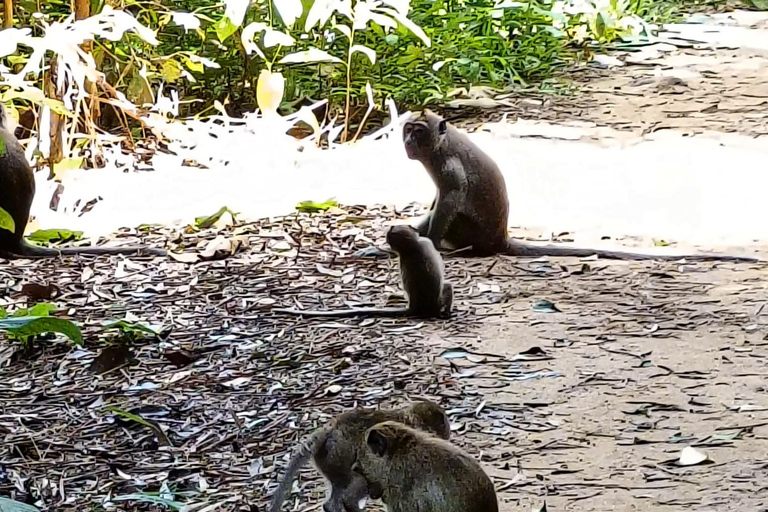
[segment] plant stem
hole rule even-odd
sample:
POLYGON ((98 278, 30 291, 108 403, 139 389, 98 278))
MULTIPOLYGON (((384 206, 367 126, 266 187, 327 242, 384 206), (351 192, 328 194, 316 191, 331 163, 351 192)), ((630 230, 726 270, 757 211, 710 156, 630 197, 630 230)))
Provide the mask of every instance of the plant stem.
POLYGON ((342 136, 342 142, 346 142, 348 137, 350 120, 350 102, 351 80, 351 70, 352 52, 354 36, 354 29, 350 27, 351 34, 349 41, 349 46, 347 62, 346 85, 346 89, 345 124, 342 136))

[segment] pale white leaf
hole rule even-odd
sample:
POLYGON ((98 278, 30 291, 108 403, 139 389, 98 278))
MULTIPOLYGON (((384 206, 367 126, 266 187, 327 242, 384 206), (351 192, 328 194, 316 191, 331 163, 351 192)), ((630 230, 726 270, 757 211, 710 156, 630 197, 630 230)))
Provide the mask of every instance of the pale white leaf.
POLYGON ((350 40, 352 39, 352 31, 350 27, 346 25, 340 24, 334 24, 334 28, 338 30, 350 40))
POLYGON ((263 41, 264 46, 268 48, 279 45, 286 46, 292 46, 295 42, 294 38, 289 35, 279 31, 271 29, 266 29, 263 41))
POLYGON ((372 88, 370 84, 370 82, 366 82, 366 95, 368 100, 369 106, 369 110, 371 109, 374 103, 373 93, 372 88))
POLYGON ((353 45, 351 48, 351 54, 358 52, 362 53, 367 56, 371 64, 375 64, 376 60, 376 52, 372 49, 363 45, 353 45))
POLYGON ((438 71, 445 65, 447 61, 441 61, 434 63, 432 67, 433 71, 437 72, 438 71))
POLYGON ((262 113, 275 113, 280 105, 284 95, 285 84, 284 77, 279 73, 273 73, 266 69, 262 69, 257 82, 257 103, 262 113))
POLYGON ((177 11, 179 12, 172 12, 171 17, 172 21, 177 25, 181 26, 187 31, 194 31, 200 28, 201 24, 199 18, 195 14, 187 12, 177 11))
POLYGON ((431 42, 429 38, 420 27, 419 27, 405 16, 393 9, 389 8, 380 8, 379 10, 386 13, 391 16, 415 35, 424 42, 427 47, 431 47, 431 42))
POLYGON ((335 9, 333 5, 339 3, 334 0, 315 0, 312 5, 307 15, 305 22, 304 32, 309 32, 314 26, 319 24, 322 27, 328 21, 335 9))
POLYGON ((303 11, 303 8, 301 0, 272 0, 282 20, 288 27, 292 27, 294 23, 301 15, 303 11))
POLYGON ((678 464, 682 466, 690 466, 700 464, 704 462, 709 460, 709 457, 704 453, 690 446, 683 448, 679 459, 678 464))
POLYGON ((333 56, 324 51, 312 47, 305 51, 289 54, 282 58, 279 62, 283 64, 300 63, 327 62, 333 62, 342 63, 341 59, 333 56))
POLYGON ((240 26, 242 23, 250 3, 250 0, 225 0, 225 6, 226 4, 225 13, 231 23, 236 26, 240 26))
POLYGON ((269 28, 265 23, 259 22, 253 22, 248 25, 242 30, 241 41, 247 54, 255 53, 266 60, 266 57, 258 46, 253 40, 257 33, 260 33, 269 28))

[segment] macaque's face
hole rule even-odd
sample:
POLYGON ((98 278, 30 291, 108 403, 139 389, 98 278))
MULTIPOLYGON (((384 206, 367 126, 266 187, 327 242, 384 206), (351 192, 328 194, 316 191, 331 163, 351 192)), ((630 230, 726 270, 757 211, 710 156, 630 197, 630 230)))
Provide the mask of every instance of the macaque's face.
POLYGON ((405 149, 409 159, 423 161, 428 160, 431 152, 432 140, 431 134, 428 125, 422 121, 406 122, 403 128, 403 138, 405 149))

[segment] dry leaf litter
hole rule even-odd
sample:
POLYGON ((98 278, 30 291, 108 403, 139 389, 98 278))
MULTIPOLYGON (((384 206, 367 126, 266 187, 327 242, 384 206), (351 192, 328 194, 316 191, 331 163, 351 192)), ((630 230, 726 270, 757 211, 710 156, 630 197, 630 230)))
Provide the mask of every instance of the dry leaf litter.
MULTIPOLYGON (((756 511, 766 497, 760 480, 767 467, 768 402, 764 385, 766 346, 765 267, 747 264, 624 263, 574 259, 447 258, 447 272, 456 289, 455 315, 449 320, 374 319, 306 320, 270 314, 273 305, 326 309, 401 302, 394 260, 351 260, 350 254, 372 242, 382 243, 385 225, 416 212, 348 207, 319 214, 300 214, 218 230, 154 231, 142 241, 192 252, 220 237, 238 237, 242 244, 231 257, 191 265, 164 258, 111 257, 11 262, 0 271, 8 305, 25 306, 20 291, 25 284, 55 285, 61 293, 51 301, 82 326, 87 343, 80 349, 61 339, 41 340, 25 352, 18 343, 3 342, 0 354, 0 433, 0 494, 53 510, 159 510, 158 506, 135 498, 155 493, 198 510, 263 510, 295 443, 338 412, 356 406, 394 406, 416 396, 439 400, 450 414, 456 442, 480 459, 493 477, 504 511, 543 506, 572 510, 628 510, 665 505, 692 509, 733 506, 756 511), (125 318, 145 322, 160 333, 123 345, 101 327, 106 321, 125 318)), ((324 496, 320 477, 307 467, 290 499, 291 510, 315 510, 324 496)))

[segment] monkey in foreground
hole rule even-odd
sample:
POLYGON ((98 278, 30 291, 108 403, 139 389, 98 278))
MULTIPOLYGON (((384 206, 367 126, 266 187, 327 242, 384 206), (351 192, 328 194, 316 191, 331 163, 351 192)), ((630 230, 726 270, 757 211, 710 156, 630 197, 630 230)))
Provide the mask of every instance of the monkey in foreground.
POLYGON ((0 257, 8 259, 21 257, 32 258, 79 254, 90 254, 94 255, 140 253, 163 255, 167 254, 164 250, 137 246, 127 247, 110 247, 68 248, 56 249, 40 247, 30 244, 23 238, 35 192, 35 182, 33 172, 26 159, 23 148, 14 135, 9 116, 3 104, 0 105, 0 208, 4 209, 14 220, 15 228, 14 232, 0 228, 0 257))
POLYGON ((370 498, 381 498, 389 512, 498 512, 498 502, 492 481, 475 459, 465 452, 445 440, 427 436, 420 432, 400 423, 388 421, 376 425, 367 430, 359 456, 352 470, 364 478, 368 486, 370 498))
POLYGON ((403 140, 408 158, 421 162, 436 185, 436 196, 428 215, 416 226, 420 235, 428 237, 438 249, 459 249, 470 248, 469 255, 484 256, 499 254, 527 257, 550 256, 568 256, 585 257, 595 255, 604 258, 626 260, 657 260, 674 261, 685 258, 690 261, 705 261, 709 260, 755 262, 760 260, 755 258, 714 254, 676 255, 657 255, 568 247, 528 245, 509 239, 507 228, 509 205, 505 180, 496 163, 464 134, 429 110, 425 110, 420 118, 404 123, 403 140))
POLYGON ((290 490, 292 483, 302 466, 311 459, 316 467, 326 479, 331 489, 330 495, 323 506, 325 512, 359 512, 363 501, 368 495, 367 482, 358 474, 353 474, 351 469, 363 445, 365 431, 374 425, 386 421, 397 421, 448 440, 450 434, 450 424, 446 415, 442 408, 434 402, 425 400, 416 402, 406 407, 392 410, 374 410, 356 409, 340 414, 327 425, 317 430, 301 444, 289 462, 284 476, 273 496, 269 512, 278 512, 290 490))
POLYGON ((306 311, 290 309, 272 309, 277 312, 315 317, 389 316, 387 317, 406 316, 428 318, 446 318, 451 314, 453 295, 453 286, 445 280, 444 261, 429 238, 421 237, 416 229, 408 225, 398 225, 390 228, 387 234, 387 242, 399 257, 400 275, 408 303, 407 308, 360 308, 345 310, 321 311, 306 311))

